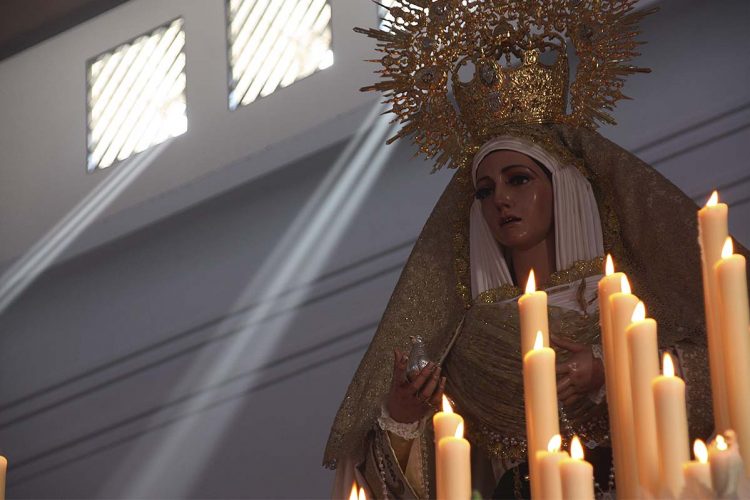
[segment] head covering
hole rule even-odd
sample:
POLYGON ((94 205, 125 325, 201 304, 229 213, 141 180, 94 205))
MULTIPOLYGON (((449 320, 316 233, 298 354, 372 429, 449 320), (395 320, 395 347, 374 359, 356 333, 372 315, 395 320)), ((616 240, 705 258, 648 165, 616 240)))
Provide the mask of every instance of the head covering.
MULTIPOLYGON (((601 224, 598 207, 590 184, 576 167, 562 162, 549 152, 532 142, 516 137, 505 135, 488 140, 474 156, 471 171, 471 178, 475 188, 477 167, 491 153, 501 150, 509 150, 522 153, 541 163, 551 173, 553 189, 556 256, 556 270, 566 270, 577 262, 590 260, 603 255, 604 250, 601 224)), ((472 297, 476 297, 484 291, 513 283, 510 272, 499 245, 494 239, 481 211, 481 202, 475 199, 471 207, 470 220, 470 260, 472 297)))
MULTIPOLYGON (((599 207, 605 252, 612 254, 617 269, 626 272, 635 291, 648 307, 649 313, 659 324, 659 346, 665 348, 680 344, 686 379, 690 431, 693 438, 710 435, 713 424, 705 341, 700 253, 697 241, 696 204, 656 170, 594 131, 560 125, 520 127, 513 136, 553 153, 555 157, 571 164, 578 160, 585 178, 590 180, 599 207)), ((431 359, 438 359, 464 318, 484 306, 472 301, 469 291, 471 270, 469 265, 470 209, 474 192, 470 169, 459 169, 441 196, 418 238, 396 286, 376 332, 349 386, 333 424, 324 457, 324 465, 335 469, 337 462, 348 458, 358 463, 364 459, 368 435, 380 410, 380 406, 390 387, 393 349, 409 349, 409 335, 422 335, 431 359)), ((734 251, 750 257, 744 247, 737 244, 734 251)), ((553 162, 534 156, 549 167, 553 162)))

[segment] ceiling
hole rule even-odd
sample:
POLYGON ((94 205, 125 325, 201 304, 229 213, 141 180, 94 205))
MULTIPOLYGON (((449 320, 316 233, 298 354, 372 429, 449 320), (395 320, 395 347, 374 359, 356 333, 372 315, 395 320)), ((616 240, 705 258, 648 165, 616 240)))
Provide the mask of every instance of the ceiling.
POLYGON ((73 27, 123 3, 129 0, 4 0, 0 5, 0 60, 5 59, 53 36, 73 27))

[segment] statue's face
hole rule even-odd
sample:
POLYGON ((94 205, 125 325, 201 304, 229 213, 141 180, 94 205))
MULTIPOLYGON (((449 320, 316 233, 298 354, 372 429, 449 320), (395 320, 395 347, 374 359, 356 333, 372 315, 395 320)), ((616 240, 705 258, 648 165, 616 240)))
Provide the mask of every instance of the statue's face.
POLYGON ((476 196, 480 201, 483 215, 495 240, 505 247, 511 249, 525 250, 535 246, 547 238, 554 230, 554 212, 552 183, 545 170, 526 154, 508 150, 502 150, 491 153, 482 160, 477 169, 476 196))

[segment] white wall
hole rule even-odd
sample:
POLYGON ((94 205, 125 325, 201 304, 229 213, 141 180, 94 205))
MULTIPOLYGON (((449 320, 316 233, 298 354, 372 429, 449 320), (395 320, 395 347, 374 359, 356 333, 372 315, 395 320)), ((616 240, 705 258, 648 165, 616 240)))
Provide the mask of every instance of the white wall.
MULTIPOLYGON (((202 497, 303 498, 327 496, 332 475, 319 466, 332 417, 386 302, 411 245, 451 172, 428 175, 429 165, 411 158, 411 147, 400 144, 322 268, 319 280, 305 288, 292 309, 289 296, 249 310, 266 318, 258 327, 243 325, 235 308, 257 302, 289 261, 281 242, 295 218, 310 226, 319 210, 302 209, 344 148, 338 143, 157 223, 71 258, 48 270, 0 319, 0 451, 10 458, 9 496, 23 498, 58 497, 202 497), (222 383, 206 387, 212 373, 220 374, 222 383), (274 262, 273 273, 263 265, 274 262)), ((740 44, 750 11, 745 0, 718 3, 672 0, 662 3, 662 12, 645 23, 643 64, 654 68, 652 75, 632 77, 626 89, 636 100, 617 109, 620 126, 603 132, 650 161, 660 160, 656 166, 692 196, 701 196, 714 185, 733 184, 721 192, 731 205, 731 226, 741 243, 750 244, 750 194, 748 90, 750 67, 740 44)), ((235 164, 237 169, 263 170, 257 156, 235 164)), ((313 263, 317 245, 300 262, 313 263)), ((110 221, 129 217, 130 209, 111 216, 110 221)), ((31 127, 33 116, 20 118, 31 127)), ((19 132, 18 140, 32 141, 19 132)))
MULTIPOLYGON (((181 15, 185 19, 188 132, 178 138, 153 167, 140 176, 106 213, 112 214, 143 203, 176 188, 187 185, 237 162, 281 146, 284 140, 312 133, 312 138, 286 152, 283 159, 288 162, 312 151, 311 145, 330 145, 348 134, 347 123, 325 127, 325 134, 312 130, 373 100, 357 91, 371 76, 371 69, 362 60, 373 44, 352 32, 352 26, 369 26, 377 22, 374 3, 331 0, 335 65, 235 112, 228 111, 225 15, 225 0, 132 0, 0 63, 0 180, 0 263, 17 256, 52 227, 55 221, 112 171, 107 170, 86 174, 86 62, 93 57, 181 15)), ((213 193, 203 193, 193 188, 191 196, 146 214, 127 230, 154 220, 213 193)), ((244 166, 244 171, 230 180, 248 180, 278 166, 265 161, 244 166)))
POLYGON ((648 42, 642 49, 642 64, 652 68, 652 73, 629 78, 624 92, 635 99, 619 103, 616 115, 619 125, 604 131, 605 135, 634 152, 657 168, 702 205, 712 189, 719 187, 721 197, 731 206, 730 229, 744 242, 750 242, 750 158, 747 151, 750 138, 750 63, 745 50, 746 26, 750 19, 750 3, 739 1, 717 3, 668 1, 660 3, 662 11, 644 21, 644 38, 648 42))
MULTIPOLYGON (((243 377, 225 387, 208 391, 206 404, 335 355, 354 346, 366 344, 388 296, 412 241, 429 211, 429 205, 415 201, 437 197, 448 175, 427 176, 421 163, 404 169, 405 150, 379 181, 325 270, 333 271, 364 258, 371 260, 321 281, 309 291, 309 298, 332 294, 275 320, 292 319, 286 329, 269 319, 258 332, 246 327, 243 336, 254 335, 251 345, 241 348, 231 343, 237 335, 183 355, 175 354, 237 325, 237 319, 229 317, 223 325, 190 330, 212 318, 224 318, 242 294, 241 306, 256 301, 269 283, 261 283, 243 292, 263 265, 278 251, 279 238, 341 148, 333 148, 224 196, 71 261, 51 271, 0 319, 1 351, 8 364, 1 368, 0 385, 4 403, 115 361, 140 348, 142 353, 2 412, 1 422, 22 418, 15 426, 0 426, 0 443, 12 462, 20 463, 11 476, 22 478, 142 430, 185 410, 185 404, 163 408, 164 404, 204 386, 205 372, 195 373, 195 366, 225 361, 231 350, 242 349, 242 361, 224 376, 250 372, 253 368, 296 351, 300 357, 243 377), (157 407, 159 412, 92 436, 92 434, 157 407), (63 449, 22 465, 26 459, 72 441, 63 449), (39 412, 40 408, 80 392, 84 393, 51 409, 39 412), (263 344, 262 334, 278 336, 278 346, 263 344), (371 255, 398 245, 402 247, 378 258, 371 255), (335 342, 330 339, 352 331, 352 336, 335 342), (332 342, 315 351, 305 352, 321 342, 332 342), (262 358, 255 352, 263 347, 271 352, 262 358), (373 274, 360 285, 352 284, 373 274)), ((183 463, 159 463, 160 479, 147 491, 154 496, 285 496, 324 495, 331 479, 319 465, 327 428, 362 348, 328 366, 316 368, 220 407, 201 416, 177 456, 195 453, 208 461, 193 486, 187 479, 183 463), (214 426, 225 426, 218 451, 208 450, 206 440, 214 426), (225 413, 235 413, 234 419, 222 420, 225 413)), ((172 426, 143 436, 10 489, 15 496, 59 495, 109 497, 132 493, 125 484, 146 473, 138 467, 162 448, 172 426)))

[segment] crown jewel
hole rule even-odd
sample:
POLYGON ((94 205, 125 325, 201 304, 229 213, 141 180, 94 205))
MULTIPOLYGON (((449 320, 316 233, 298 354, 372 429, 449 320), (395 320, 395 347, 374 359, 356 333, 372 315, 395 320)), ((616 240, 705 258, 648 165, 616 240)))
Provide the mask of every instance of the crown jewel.
POLYGON ((652 11, 633 11, 635 0, 403 0, 388 8, 394 20, 382 29, 354 29, 378 40, 383 80, 362 90, 383 91, 392 111, 403 126, 389 142, 409 135, 428 158, 436 158, 436 169, 448 163, 458 167, 468 161, 467 155, 504 127, 521 124, 562 123, 593 128, 600 122, 614 124, 609 113, 617 101, 626 97, 621 91, 625 75, 650 71, 627 63, 638 55, 637 22, 652 11), (578 59, 575 77, 569 87, 568 40, 578 59))

